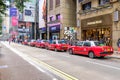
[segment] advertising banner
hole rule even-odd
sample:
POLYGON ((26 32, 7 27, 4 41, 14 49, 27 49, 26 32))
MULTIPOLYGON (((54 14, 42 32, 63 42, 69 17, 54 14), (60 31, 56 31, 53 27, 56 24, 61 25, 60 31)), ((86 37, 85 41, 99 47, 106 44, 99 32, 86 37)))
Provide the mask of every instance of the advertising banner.
POLYGON ((17 8, 10 8, 10 17, 15 16, 17 16, 17 8))
POLYGON ((35 20, 35 1, 33 0, 28 1, 30 2, 25 2, 24 5, 25 5, 23 17, 24 19, 24 21, 29 22, 34 22, 35 20))
POLYGON ((46 0, 39 0, 39 28, 41 28, 45 27, 45 19, 46 13, 45 15, 46 11, 45 13, 46 9, 46 4, 45 6, 46 0))
POLYGON ((14 27, 18 25, 18 21, 17 17, 12 17, 12 26, 14 27))

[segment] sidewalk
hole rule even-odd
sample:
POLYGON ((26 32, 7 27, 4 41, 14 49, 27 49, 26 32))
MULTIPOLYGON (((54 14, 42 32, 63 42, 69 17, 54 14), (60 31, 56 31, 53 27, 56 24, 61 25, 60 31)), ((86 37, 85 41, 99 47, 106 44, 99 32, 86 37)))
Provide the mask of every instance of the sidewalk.
POLYGON ((120 58, 120 52, 116 51, 114 51, 113 55, 110 56, 120 58))

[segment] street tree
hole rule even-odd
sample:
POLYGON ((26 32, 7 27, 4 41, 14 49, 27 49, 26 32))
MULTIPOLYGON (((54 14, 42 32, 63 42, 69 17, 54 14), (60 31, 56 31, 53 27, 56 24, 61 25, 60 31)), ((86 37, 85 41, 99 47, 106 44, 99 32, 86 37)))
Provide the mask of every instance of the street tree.
POLYGON ((0 14, 5 14, 6 6, 4 0, 0 0, 0 14))
POLYGON ((28 2, 30 0, 15 0, 15 5, 21 13, 22 11, 23 13, 23 10, 25 6, 24 7, 24 2, 28 2))
MULTIPOLYGON (((2 22, 2 16, 1 15, 6 15, 5 10, 6 12, 7 5, 6 4, 6 0, 0 0, 0 30, 1 32, 2 26, 1 28, 2 24, 1 26, 2 22)), ((14 0, 14 3, 17 8, 20 12, 23 12, 23 10, 25 6, 24 7, 24 2, 30 1, 28 0, 14 0)), ((9 0, 10 2, 11 4, 11 0, 9 0)))

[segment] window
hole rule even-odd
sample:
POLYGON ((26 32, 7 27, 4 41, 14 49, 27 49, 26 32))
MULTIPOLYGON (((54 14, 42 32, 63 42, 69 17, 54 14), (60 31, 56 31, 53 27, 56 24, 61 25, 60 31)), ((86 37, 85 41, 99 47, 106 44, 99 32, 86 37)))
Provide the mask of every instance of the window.
POLYGON ((82 2, 84 0, 79 0, 77 1, 82 2))
POLYGON ((60 0, 56 0, 56 7, 60 5, 60 0))
POLYGON ((91 45, 91 43, 89 42, 84 42, 84 45, 82 46, 86 46, 90 47, 91 45))
POLYGON ((91 9, 91 2, 89 2, 87 3, 82 5, 82 10, 87 10, 91 9))
POLYGON ((84 45, 83 44, 83 42, 79 42, 75 45, 80 46, 84 45))
POLYGON ((53 8, 53 0, 49 0, 49 10, 52 10, 53 8))
POLYGON ((111 1, 109 0, 99 0, 99 5, 103 5, 109 3, 111 1))
POLYGON ((60 14, 57 14, 56 16, 56 20, 60 20, 60 14))
POLYGON ((56 44, 55 40, 54 42, 53 40, 53 44, 56 44))
POLYGON ((50 19, 50 21, 53 21, 53 16, 51 16, 50 19))

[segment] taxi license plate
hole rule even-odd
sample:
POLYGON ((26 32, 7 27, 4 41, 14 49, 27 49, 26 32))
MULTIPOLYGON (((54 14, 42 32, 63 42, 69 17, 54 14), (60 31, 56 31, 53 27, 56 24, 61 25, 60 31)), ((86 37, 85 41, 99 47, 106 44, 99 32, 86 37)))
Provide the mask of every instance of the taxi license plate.
POLYGON ((110 51, 110 49, 107 50, 110 51))

